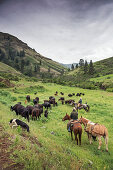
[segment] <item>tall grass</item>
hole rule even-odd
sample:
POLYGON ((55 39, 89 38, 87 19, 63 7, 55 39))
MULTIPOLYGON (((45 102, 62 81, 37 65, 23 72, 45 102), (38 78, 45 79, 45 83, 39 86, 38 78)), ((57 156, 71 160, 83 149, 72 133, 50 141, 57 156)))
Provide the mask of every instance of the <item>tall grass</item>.
MULTIPOLYGON (((72 106, 68 105, 62 105, 60 101, 58 103, 58 107, 53 107, 49 112, 48 119, 46 119, 43 114, 39 120, 35 121, 30 120, 29 124, 25 119, 20 116, 17 117, 29 125, 30 129, 29 135, 26 131, 23 132, 21 128, 13 129, 9 127, 8 123, 11 118, 17 118, 16 114, 10 111, 10 105, 13 105, 19 101, 22 101, 22 104, 26 106, 24 102, 26 95, 26 89, 30 89, 31 83, 25 82, 17 88, 19 93, 15 93, 14 89, 7 89, 0 93, 1 94, 0 99, 1 102, 0 107, 1 107, 0 114, 0 123, 5 127, 5 131, 14 137, 10 139, 13 141, 11 148, 15 149, 14 150, 12 157, 15 161, 23 164, 26 170, 27 169, 80 169, 78 168, 85 169, 112 169, 113 165, 113 138, 112 134, 113 130, 113 120, 112 122, 113 114, 112 112, 113 108, 112 102, 113 98, 113 94, 104 91, 94 90, 79 89, 79 88, 63 86, 58 85, 49 83, 48 84, 34 83, 34 89, 36 90, 31 91, 27 91, 31 97, 31 105, 33 104, 32 99, 37 96, 40 98, 40 103, 43 103, 43 100, 49 98, 49 96, 54 96, 55 91, 59 91, 59 95, 55 97, 57 102, 60 97, 61 97, 60 92, 64 92, 65 99, 69 99, 68 94, 74 92, 74 93, 81 92, 86 94, 83 97, 83 103, 87 102, 90 106, 90 112, 86 113, 83 109, 79 111, 79 118, 82 114, 82 116, 87 118, 94 122, 98 122, 98 123, 103 124, 108 128, 109 136, 109 140, 108 147, 109 151, 108 154, 105 150, 105 146, 104 139, 102 139, 102 145, 100 150, 98 150, 98 141, 94 142, 90 145, 86 134, 83 129, 82 140, 82 146, 77 146, 75 141, 71 141, 71 137, 67 130, 67 121, 62 123, 62 119, 66 113, 70 114, 72 110, 72 106), (41 91, 35 87, 43 86, 44 91, 41 91), (35 138, 35 142, 29 139, 35 138), (15 97, 16 101, 11 98, 15 97), (33 94, 37 91, 37 95, 33 94)), ((79 99, 79 97, 73 96, 72 98, 76 103, 79 99)))

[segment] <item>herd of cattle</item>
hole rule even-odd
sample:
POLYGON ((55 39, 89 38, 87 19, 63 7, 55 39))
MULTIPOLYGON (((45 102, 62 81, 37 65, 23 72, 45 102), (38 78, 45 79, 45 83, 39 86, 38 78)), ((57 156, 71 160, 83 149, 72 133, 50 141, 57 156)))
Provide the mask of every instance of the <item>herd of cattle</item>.
MULTIPOLYGON (((11 110, 16 112, 16 115, 21 115, 21 116, 26 118, 28 121, 29 123, 29 118, 31 115, 32 119, 33 120, 37 120, 37 116, 39 118, 43 112, 43 106, 46 110, 44 111, 44 115, 47 119, 48 115, 48 108, 52 109, 51 108, 51 105, 55 106, 53 107, 58 106, 58 102, 57 104, 55 97, 51 96, 50 96, 48 100, 44 100, 44 103, 43 104, 39 104, 39 97, 37 97, 34 99, 33 100, 33 104, 35 105, 31 106, 31 105, 26 106, 26 107, 21 104, 21 102, 18 103, 13 106, 11 106, 11 110)), ((59 102, 60 100, 62 104, 73 104, 75 101, 71 99, 67 100, 66 101, 64 97, 60 97, 58 100, 59 102)), ((31 100, 30 95, 27 95, 26 98, 26 102, 28 102, 28 104, 31 100)), ((84 93, 77 93, 76 96, 80 96, 85 94, 84 93)), ((70 94, 67 95, 70 97, 71 97, 76 94, 74 93, 70 94)), ((64 95, 64 93, 60 92, 61 95, 64 95)), ((55 94, 57 94, 58 96, 58 94, 57 90, 55 94)))

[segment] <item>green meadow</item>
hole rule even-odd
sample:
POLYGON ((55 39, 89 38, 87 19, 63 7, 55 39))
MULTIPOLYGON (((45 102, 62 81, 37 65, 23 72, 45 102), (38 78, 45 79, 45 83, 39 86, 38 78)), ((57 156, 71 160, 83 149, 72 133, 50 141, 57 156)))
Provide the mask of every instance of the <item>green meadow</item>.
MULTIPOLYGON (((0 125, 2 125, 5 130, 5 132, 9 134, 9 139, 12 142, 9 148, 9 151, 12 150, 11 159, 13 159, 15 163, 19 163, 23 165, 24 169, 36 170, 39 169, 65 170, 72 169, 72 170, 79 169, 96 169, 100 170, 104 169, 108 170, 113 168, 113 102, 113 93, 99 90, 90 90, 73 87, 63 86, 49 83, 33 82, 22 80, 16 83, 16 87, 4 89, 4 88, 0 90, 0 125), (88 140, 87 135, 84 131, 84 126, 82 125, 83 129, 82 138, 82 142, 81 146, 77 145, 75 140, 72 141, 70 134, 67 130, 67 121, 63 122, 62 119, 66 113, 70 114, 73 108, 72 106, 68 105, 62 105, 60 101, 57 100, 62 97, 60 94, 61 90, 64 94, 65 100, 70 99, 68 96, 69 93, 75 93, 81 92, 86 94, 83 97, 82 95, 83 103, 87 102, 90 107, 90 111, 86 113, 83 109, 78 111, 79 118, 82 116, 96 123, 104 124, 107 127, 109 136, 108 147, 109 152, 105 152, 105 143, 102 137, 102 145, 100 150, 98 150, 98 140, 94 142, 90 145, 88 140), (26 106, 29 105, 33 105, 32 101, 36 96, 39 97, 39 103, 42 104, 44 100, 49 98, 49 96, 53 96, 57 90, 59 92, 58 96, 54 96, 58 102, 58 106, 52 107, 49 111, 48 119, 46 119, 43 114, 40 119, 36 121, 32 121, 31 118, 29 124, 26 119, 25 119, 20 116, 16 116, 15 112, 10 111, 10 106, 14 105, 18 102, 22 102, 22 105, 26 106), (13 129, 9 126, 9 120, 13 118, 17 118, 25 122, 29 125, 30 129, 30 133, 28 133, 20 128, 20 127, 13 129), (26 95, 31 95, 31 102, 26 104, 25 103, 26 95), (37 95, 33 94, 37 91, 37 95)), ((74 96, 72 98, 78 103, 79 97, 74 96)), ((5 167, 9 167, 8 166, 6 161, 5 167)))

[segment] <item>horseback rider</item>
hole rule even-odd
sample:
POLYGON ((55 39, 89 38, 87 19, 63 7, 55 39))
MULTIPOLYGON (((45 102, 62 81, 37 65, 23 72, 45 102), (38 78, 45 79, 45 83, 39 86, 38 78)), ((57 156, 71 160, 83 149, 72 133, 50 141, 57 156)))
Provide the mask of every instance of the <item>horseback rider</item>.
POLYGON ((73 110, 70 115, 71 119, 67 125, 68 132, 72 132, 71 131, 70 127, 71 129, 71 123, 75 121, 76 120, 78 120, 78 113, 75 107, 74 106, 73 110))
POLYGON ((78 102, 78 109, 82 104, 82 98, 80 98, 80 100, 78 102))

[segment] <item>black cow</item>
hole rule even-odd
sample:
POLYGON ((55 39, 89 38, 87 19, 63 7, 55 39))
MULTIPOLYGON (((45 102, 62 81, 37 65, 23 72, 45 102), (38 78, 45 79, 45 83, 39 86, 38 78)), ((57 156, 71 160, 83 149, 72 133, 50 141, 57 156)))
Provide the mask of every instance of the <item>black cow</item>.
POLYGON ((44 102, 46 103, 42 104, 44 107, 48 109, 49 107, 51 110, 51 104, 48 102, 44 102))
POLYGON ((26 98, 27 101, 30 102, 30 95, 27 95, 26 98))
POLYGON ((11 110, 13 111, 13 109, 16 113, 17 116, 18 114, 22 116, 23 117, 27 118, 27 119, 29 123, 29 116, 28 109, 24 107, 24 106, 20 104, 15 104, 17 105, 11 106, 11 110))
POLYGON ((64 103, 64 99, 65 101, 64 97, 62 97, 57 101, 61 101, 63 106, 64 103))
POLYGON ((33 106, 29 106, 29 105, 25 108, 27 108, 29 115, 32 115, 32 110, 35 108, 33 106))
POLYGON ((34 121, 36 117, 36 121, 38 116, 38 120, 40 116, 41 118, 41 113, 40 109, 35 107, 32 111, 32 121, 34 118, 34 121))
POLYGON ((68 94, 69 98, 70 97, 74 96, 72 94, 68 94))
POLYGON ((51 97, 50 95, 49 100, 53 99, 54 100, 56 99, 52 96, 51 97))
POLYGON ((37 97, 34 99, 33 100, 34 105, 38 103, 39 103, 39 97, 37 97))
POLYGON ((62 92, 59 93, 62 95, 64 95, 64 93, 62 92))
POLYGON ((48 110, 45 110, 44 116, 47 118, 48 118, 48 110))
POLYGON ((80 96, 80 93, 77 93, 76 96, 80 96))

